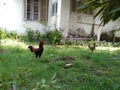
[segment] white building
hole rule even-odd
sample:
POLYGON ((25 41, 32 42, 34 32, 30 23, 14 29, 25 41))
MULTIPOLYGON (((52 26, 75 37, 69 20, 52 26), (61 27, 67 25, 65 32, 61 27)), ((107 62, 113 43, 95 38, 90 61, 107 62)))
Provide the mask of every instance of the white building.
POLYGON ((40 30, 40 31, 44 30, 45 27, 46 26, 40 23, 47 22, 47 16, 48 18, 47 14, 48 10, 47 12, 48 4, 48 0, 0 0, 0 27, 5 28, 8 30, 12 30, 16 31, 15 30, 19 33, 23 33, 25 32, 25 28, 24 26, 26 25, 34 30, 40 30))
MULTIPOLYGON (((106 32, 108 32, 112 30, 116 30, 116 29, 120 28, 120 19, 114 22, 111 22, 104 26, 99 26, 100 24, 100 22, 98 18, 97 18, 94 20, 93 21, 93 16, 94 12, 93 11, 89 11, 82 13, 78 12, 77 9, 82 2, 83 1, 85 0, 49 0, 49 5, 48 22, 48 27, 51 31, 52 30, 56 27, 60 30, 61 30, 63 34, 66 37, 70 35, 68 34, 76 34, 81 37, 86 37, 90 34, 92 29, 94 29, 94 33, 96 34, 97 38, 98 41, 100 38, 101 33, 106 32), (94 23, 94 28, 93 26, 94 23)), ((120 37, 120 32, 115 33, 116 37, 120 37)))

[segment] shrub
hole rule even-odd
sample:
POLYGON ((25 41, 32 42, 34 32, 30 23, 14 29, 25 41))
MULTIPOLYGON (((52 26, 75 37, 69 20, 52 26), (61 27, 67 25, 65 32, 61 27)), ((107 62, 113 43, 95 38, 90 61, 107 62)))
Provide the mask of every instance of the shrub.
POLYGON ((48 45, 49 44, 52 42, 51 36, 52 34, 52 31, 45 31, 47 32, 43 35, 42 36, 42 37, 48 45))
POLYGON ((31 28, 26 27, 26 38, 28 41, 32 41, 33 40, 34 32, 31 28))
POLYGON ((61 32, 58 31, 58 29, 55 29, 52 34, 52 43, 56 44, 60 44, 60 39, 61 41, 62 36, 61 32))
POLYGON ((57 30, 59 29, 56 29, 52 31, 47 31, 43 36, 44 39, 50 43, 55 44, 60 44, 60 41, 62 37, 62 35, 60 31, 57 30))
POLYGON ((0 39, 5 39, 6 38, 6 34, 5 30, 6 29, 0 28, 0 39))
POLYGON ((0 29, 0 39, 7 39, 5 38, 17 39, 18 37, 18 35, 16 31, 10 31, 10 32, 5 29, 1 28, 0 29))
POLYGON ((22 34, 19 35, 19 40, 24 41, 28 41, 26 39, 26 35, 22 34))
POLYGON ((40 40, 41 36, 41 34, 37 29, 34 33, 34 38, 33 36, 34 40, 40 40))
POLYGON ((24 26, 25 28, 26 33, 24 41, 25 40, 29 41, 40 40, 41 36, 41 34, 38 30, 34 30, 31 28, 27 26, 24 26))
POLYGON ((73 41, 67 40, 65 42, 66 45, 72 45, 73 43, 73 41))
POLYGON ((18 35, 16 31, 11 31, 7 34, 9 34, 9 37, 13 39, 17 39, 18 37, 18 35))

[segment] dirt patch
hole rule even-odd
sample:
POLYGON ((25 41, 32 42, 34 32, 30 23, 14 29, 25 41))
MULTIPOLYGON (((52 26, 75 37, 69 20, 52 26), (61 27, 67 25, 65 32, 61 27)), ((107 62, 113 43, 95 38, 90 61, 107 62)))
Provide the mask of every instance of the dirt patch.
POLYGON ((75 58, 71 56, 64 56, 66 57, 61 57, 53 58, 52 61, 53 62, 61 61, 70 62, 75 60, 75 58))
POLYGON ((62 60, 65 61, 71 61, 75 60, 75 58, 70 56, 66 56, 68 57, 63 57, 62 60))

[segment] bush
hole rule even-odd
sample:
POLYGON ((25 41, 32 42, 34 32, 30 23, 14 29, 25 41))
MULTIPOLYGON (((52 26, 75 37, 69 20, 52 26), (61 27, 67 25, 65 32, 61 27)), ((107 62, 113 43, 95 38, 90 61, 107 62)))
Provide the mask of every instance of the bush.
POLYGON ((42 37, 45 41, 46 42, 51 43, 52 41, 51 36, 52 38, 52 31, 47 31, 42 37))
POLYGON ((37 29, 34 33, 34 35, 33 39, 36 40, 40 40, 41 36, 41 34, 37 29))
POLYGON ((32 30, 32 29, 28 27, 24 27, 26 28, 26 35, 24 37, 25 39, 23 40, 32 41, 40 40, 41 36, 41 33, 37 30, 32 30))
POLYGON ((5 30, 6 29, 0 28, 0 39, 5 39, 6 38, 6 34, 5 30))
POLYGON ((28 41, 26 39, 26 35, 22 34, 19 35, 19 40, 24 41, 28 41))
POLYGON ((33 40, 34 32, 31 28, 26 28, 26 38, 28 41, 32 41, 33 40))
POLYGON ((43 38, 49 43, 56 44, 60 44, 60 41, 62 37, 62 35, 60 31, 57 30, 59 29, 56 29, 52 31, 47 31, 46 34, 43 35, 43 38))
POLYGON ((52 38, 51 36, 52 40, 52 43, 56 44, 60 44, 60 41, 62 37, 61 31, 60 33, 57 29, 55 29, 52 34, 52 38))
POLYGON ((6 29, 0 28, 0 39, 7 39, 5 38, 17 39, 18 37, 18 35, 16 31, 11 31, 9 33, 6 29))
POLYGON ((10 38, 15 39, 19 38, 18 37, 18 35, 16 31, 10 31, 7 36, 10 38))

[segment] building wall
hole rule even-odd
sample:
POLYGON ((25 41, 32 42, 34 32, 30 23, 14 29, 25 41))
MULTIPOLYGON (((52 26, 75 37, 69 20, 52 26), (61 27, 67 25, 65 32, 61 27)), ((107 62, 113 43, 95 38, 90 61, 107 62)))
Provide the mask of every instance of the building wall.
POLYGON ((59 31, 60 30, 62 32, 64 37, 67 37, 68 35, 68 31, 72 29, 74 31, 79 28, 84 29, 85 29, 87 33, 90 33, 91 29, 91 24, 89 25, 84 24, 84 21, 85 22, 92 23, 92 20, 90 15, 89 17, 87 16, 83 17, 85 16, 81 14, 80 15, 75 13, 72 13, 70 10, 70 0, 53 0, 49 0, 49 5, 48 20, 48 29, 50 30, 54 30, 55 27, 57 27, 59 31), (52 16, 51 17, 52 8, 52 4, 56 1, 58 2, 58 8, 57 12, 58 11, 56 15, 52 16), (83 23, 81 23, 82 21, 83 23))
MULTIPOLYGON (((97 39, 99 42, 100 38, 101 33, 107 32, 107 33, 111 31, 111 30, 115 30, 119 28, 120 28, 120 19, 117 20, 113 22, 110 22, 104 26, 99 26, 100 22, 98 18, 97 18, 93 21, 93 15, 89 15, 82 13, 78 13, 70 11, 69 29, 68 32, 72 30, 72 31, 77 32, 75 31, 79 29, 80 30, 84 30, 86 34, 86 35, 91 33, 92 27, 93 22, 95 25, 94 26, 94 32, 97 36, 97 39)), ((115 33, 116 38, 117 37, 120 37, 120 31, 119 31, 115 33)), ((69 9, 69 6, 68 7, 69 9)))
POLYGON ((62 31, 63 34, 65 38, 66 37, 68 36, 69 25, 70 15, 70 0, 61 0, 61 8, 60 21, 60 26, 59 26, 61 31, 62 31))
POLYGON ((43 28, 44 29, 45 27, 41 24, 39 23, 41 22, 35 21, 24 21, 24 0, 0 0, 0 27, 5 28, 10 31, 12 30, 16 31, 15 30, 19 33, 24 33, 25 31, 24 25, 28 25, 26 26, 30 27, 35 30, 41 30, 39 31, 44 32, 43 28))
POLYGON ((54 30, 55 29, 57 24, 57 20, 58 14, 57 14, 53 16, 51 16, 52 8, 52 4, 57 0, 49 0, 49 5, 48 10, 49 8, 48 13, 48 30, 54 30))
POLYGON ((48 21, 48 29, 50 30, 54 30, 56 28, 62 32, 63 36, 65 36, 65 37, 68 35, 69 21, 70 16, 69 18, 70 12, 70 6, 69 8, 70 4, 70 0, 54 0, 49 0, 49 6, 48 21), (56 1, 58 2, 57 14, 53 16, 51 16, 51 11, 52 13, 51 9, 52 11, 52 3, 54 3, 56 1))
POLYGON ((92 28, 93 18, 92 20, 93 16, 89 15, 86 15, 82 13, 76 14, 78 13, 72 12, 70 14, 70 20, 69 24, 70 22, 69 26, 69 30, 73 30, 74 31, 78 29, 84 30, 87 34, 90 34, 92 28))

